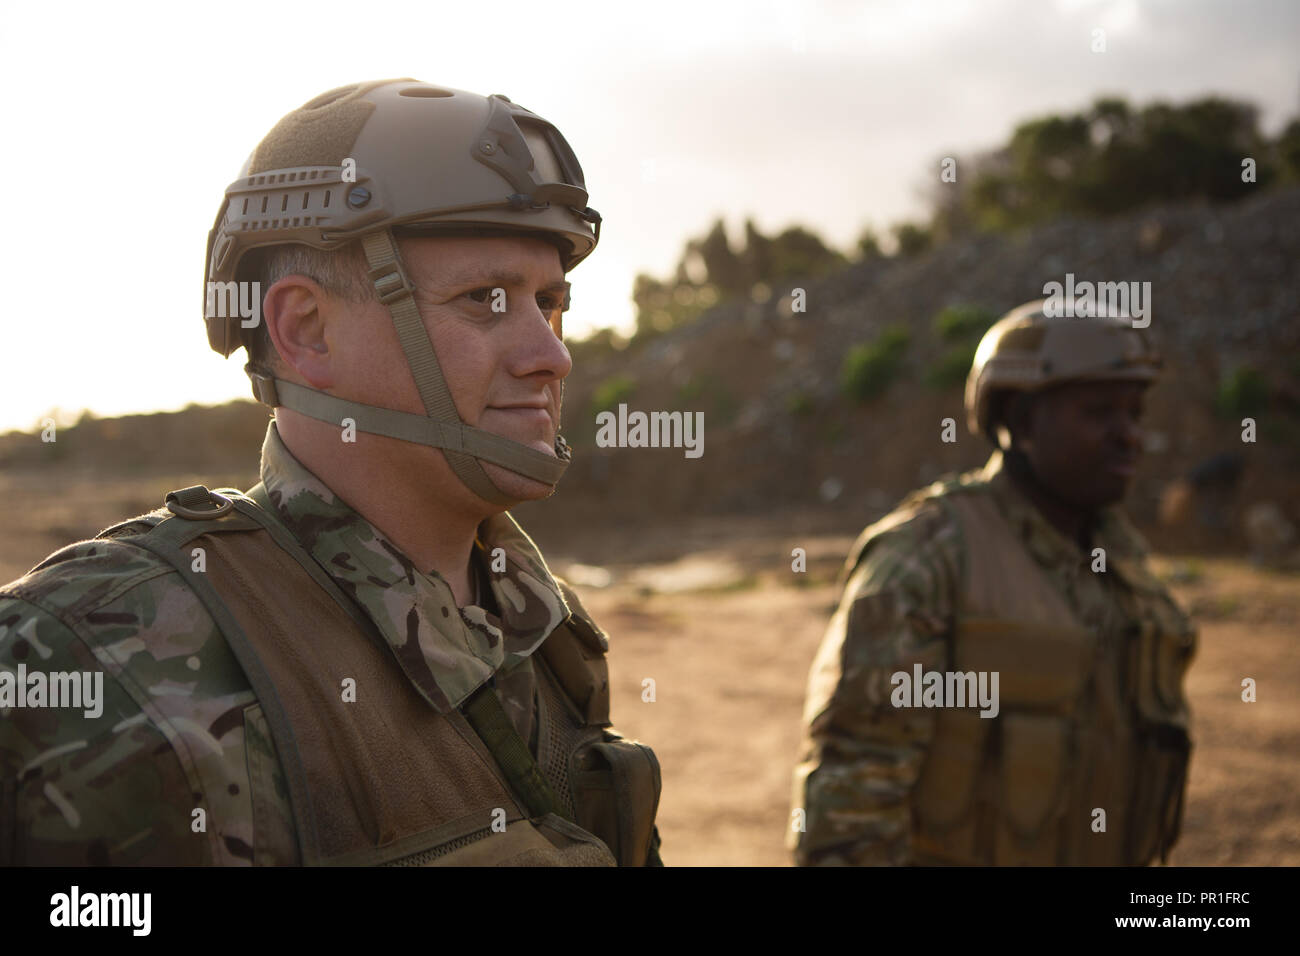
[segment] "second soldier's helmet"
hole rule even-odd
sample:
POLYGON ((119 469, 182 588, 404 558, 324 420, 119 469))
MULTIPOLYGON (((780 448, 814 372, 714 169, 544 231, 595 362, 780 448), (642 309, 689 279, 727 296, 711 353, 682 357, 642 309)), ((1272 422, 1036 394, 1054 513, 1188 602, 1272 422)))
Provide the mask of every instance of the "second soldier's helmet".
POLYGON ((256 279, 250 250, 295 243, 329 251, 360 239, 378 300, 389 308, 428 417, 350 402, 276 378, 263 369, 246 366, 259 401, 334 423, 352 417, 358 429, 440 448, 460 480, 487 501, 507 501, 480 466, 485 460, 554 486, 570 459, 566 443, 557 437, 555 457, 461 422, 417 310, 393 229, 435 234, 526 234, 556 243, 566 273, 596 248, 601 216, 590 208, 582 170, 571 148, 553 124, 501 95, 485 96, 404 79, 357 84, 326 92, 284 117, 256 148, 236 181, 228 187, 207 244, 205 315, 210 346, 225 357, 241 346, 239 310, 213 307, 224 292, 256 279))
POLYGON ((1045 310, 1051 299, 1029 302, 1004 315, 985 334, 978 346, 966 384, 965 405, 969 430, 998 444, 992 417, 994 395, 1007 391, 1035 391, 1066 382, 1120 380, 1151 382, 1158 376, 1162 362, 1144 329, 1135 327, 1131 319, 1104 314, 1088 318, 1058 314, 1049 316, 1045 310))

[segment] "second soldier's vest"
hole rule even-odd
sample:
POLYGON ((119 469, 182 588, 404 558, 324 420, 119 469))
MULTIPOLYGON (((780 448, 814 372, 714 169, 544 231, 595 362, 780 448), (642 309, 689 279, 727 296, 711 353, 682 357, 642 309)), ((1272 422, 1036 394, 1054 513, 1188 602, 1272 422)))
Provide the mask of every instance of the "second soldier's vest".
POLYGON ((953 671, 999 672, 999 715, 981 718, 978 708, 941 708, 913 796, 913 849, 917 863, 997 865, 1136 865, 1162 858, 1178 836, 1190 747, 1183 677, 1194 648, 1194 630, 1138 556, 1108 555, 1107 573, 1119 577, 1118 596, 1126 622, 1113 633, 1095 633, 1084 627, 1059 589, 1014 534, 983 483, 950 484, 937 498, 959 522, 966 552, 949 664, 953 671))
MULTIPOLYGON (((259 698, 244 713, 246 737, 270 738, 262 746, 248 745, 256 842, 291 829, 273 818, 284 804, 270 789, 284 785, 297 845, 253 846, 253 857, 317 865, 637 865, 659 863, 653 825, 660 791, 659 766, 649 747, 608 734, 609 693, 603 636, 577 614, 557 627, 531 658, 537 682, 537 759, 511 724, 491 686, 486 685, 460 706, 439 714, 408 681, 373 624, 275 518, 259 484, 251 499, 224 488, 235 508, 209 518, 198 517, 213 502, 201 486, 172 494, 205 501, 203 508, 183 508, 191 517, 167 517, 146 533, 123 538, 163 556, 183 575, 217 623, 259 698), (194 547, 205 550, 205 570, 196 574, 190 566, 194 547), (354 699, 345 701, 342 689, 350 678, 354 699)), ((103 533, 114 537, 126 524, 103 533)))

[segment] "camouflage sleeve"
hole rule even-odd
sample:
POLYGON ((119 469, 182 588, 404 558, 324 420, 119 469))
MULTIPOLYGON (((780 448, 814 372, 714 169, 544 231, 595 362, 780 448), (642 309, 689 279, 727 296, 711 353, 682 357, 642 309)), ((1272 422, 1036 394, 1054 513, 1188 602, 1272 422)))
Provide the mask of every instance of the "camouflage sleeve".
POLYGON ((54 865, 75 866, 121 864, 180 865, 206 863, 205 843, 189 832, 189 815, 167 810, 193 805, 192 789, 165 736, 150 721, 117 679, 105 670, 87 645, 58 617, 17 597, 0 594, 0 865, 54 865))
POLYGON ((248 755, 244 743, 245 708, 257 701, 210 615, 175 572, 143 549, 115 540, 94 540, 66 547, 19 580, 0 587, 0 862, 45 865, 137 865, 238 864, 251 862, 255 843, 248 755), (47 690, 43 700, 31 696, 38 684, 47 690))
POLYGON ((891 675, 920 663, 925 670, 946 670, 949 635, 960 571, 959 530, 940 505, 931 501, 906 519, 873 537, 849 579, 812 667, 804 717, 805 733, 804 760, 796 770, 790 844, 799 865, 903 865, 911 862, 911 817, 908 799, 933 732, 934 716, 927 710, 897 709, 891 705, 891 675))

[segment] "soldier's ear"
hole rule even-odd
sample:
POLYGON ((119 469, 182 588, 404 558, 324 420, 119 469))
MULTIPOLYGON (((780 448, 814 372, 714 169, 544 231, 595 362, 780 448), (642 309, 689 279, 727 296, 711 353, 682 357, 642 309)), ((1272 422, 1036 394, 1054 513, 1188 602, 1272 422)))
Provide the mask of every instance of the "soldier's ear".
POLYGON ((292 368, 314 388, 326 388, 334 385, 329 362, 329 346, 326 334, 324 313, 328 295, 321 285, 309 277, 295 274, 282 277, 265 292, 262 318, 272 342, 284 365, 292 368))

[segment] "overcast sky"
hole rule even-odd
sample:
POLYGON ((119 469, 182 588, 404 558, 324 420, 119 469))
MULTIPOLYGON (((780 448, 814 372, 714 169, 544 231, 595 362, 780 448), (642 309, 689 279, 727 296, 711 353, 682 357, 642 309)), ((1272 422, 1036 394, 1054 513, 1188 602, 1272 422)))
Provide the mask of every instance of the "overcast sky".
POLYGON ((820 0, 658 0, 654 3, 367 2, 150 4, 44 4, 28 1, 0 23, 0 75, 7 91, 0 131, 6 177, 2 247, 4 372, 0 374, 0 428, 32 428, 51 408, 111 415, 247 397, 241 352, 226 362, 207 348, 201 310, 205 240, 225 189, 255 144, 282 115, 327 89, 358 80, 406 76, 485 94, 501 92, 557 124, 581 159, 594 207, 605 217, 600 248, 572 274, 575 301, 566 328, 579 334, 601 326, 632 327, 630 292, 636 272, 669 273, 685 241, 722 215, 736 236, 748 215, 767 233, 799 222, 846 249, 866 224, 879 229, 923 213, 922 191, 943 155, 963 155, 998 144, 1025 117, 1082 108, 1100 94, 1121 94, 1136 103, 1217 93, 1255 102, 1270 136, 1300 110, 1300 3, 1283 0, 970 0, 820 0), (1105 30, 1106 52, 1090 50, 1097 28, 1105 30))

